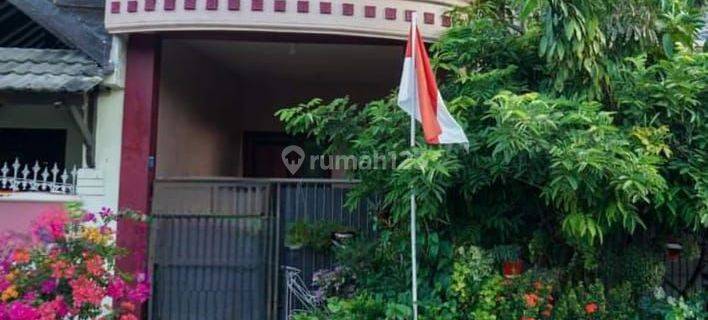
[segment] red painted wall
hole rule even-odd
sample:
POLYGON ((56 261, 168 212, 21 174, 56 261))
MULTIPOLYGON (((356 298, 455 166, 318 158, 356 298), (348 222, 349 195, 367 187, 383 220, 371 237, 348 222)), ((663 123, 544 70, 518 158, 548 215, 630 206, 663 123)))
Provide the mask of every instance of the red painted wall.
MULTIPOLYGON (((119 210, 135 210, 149 215, 152 189, 152 182, 154 178, 154 159, 156 147, 159 68, 160 68, 160 39, 157 35, 137 34, 130 36, 127 53, 126 79, 122 136, 119 201, 119 210)), ((118 222, 117 241, 119 246, 129 249, 129 254, 117 262, 119 269, 131 272, 145 272, 147 268, 148 229, 146 225, 126 220, 118 222)))

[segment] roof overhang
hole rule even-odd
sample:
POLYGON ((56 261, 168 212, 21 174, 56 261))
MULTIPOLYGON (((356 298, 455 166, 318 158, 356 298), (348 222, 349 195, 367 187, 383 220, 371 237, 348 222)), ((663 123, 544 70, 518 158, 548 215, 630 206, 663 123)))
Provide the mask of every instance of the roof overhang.
POLYGON ((77 50, 48 49, 0 48, 0 90, 15 91, 50 92, 84 92, 92 89, 102 81, 102 70, 94 61, 77 50))
POLYGON ((128 0, 108 0, 105 20, 107 30, 111 33, 123 33, 177 31, 253 31, 299 33, 330 34, 395 39, 405 39, 408 33, 409 21, 412 12, 418 12, 421 31, 427 40, 433 40, 450 26, 450 18, 446 14, 453 6, 464 5, 464 1, 456 0, 422 1, 404 0, 333 0, 321 1, 299 0, 148 0, 144 1, 128 0))

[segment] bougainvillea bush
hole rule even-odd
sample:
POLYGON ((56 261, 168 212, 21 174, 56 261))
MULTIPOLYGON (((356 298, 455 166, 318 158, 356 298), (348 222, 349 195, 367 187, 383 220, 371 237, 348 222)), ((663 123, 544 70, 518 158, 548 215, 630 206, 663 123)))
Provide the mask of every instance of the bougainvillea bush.
POLYGON ((149 284, 144 274, 125 274, 115 268, 115 259, 125 252, 115 244, 114 230, 108 226, 119 217, 108 209, 104 209, 97 213, 86 212, 77 205, 70 205, 64 210, 50 211, 41 215, 31 226, 31 240, 15 236, 6 236, 4 248, 0 251, 0 320, 108 319, 130 320, 137 319, 135 313, 137 306, 149 297, 149 284))

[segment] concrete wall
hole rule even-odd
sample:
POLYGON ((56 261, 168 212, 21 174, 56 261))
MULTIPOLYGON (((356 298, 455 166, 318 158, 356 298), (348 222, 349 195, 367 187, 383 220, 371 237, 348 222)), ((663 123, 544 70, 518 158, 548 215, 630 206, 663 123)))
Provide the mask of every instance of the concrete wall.
MULTIPOLYGON (((301 78, 296 80, 271 78, 264 79, 257 74, 240 74, 229 71, 222 62, 216 62, 183 42, 175 41, 164 41, 163 48, 158 123, 157 177, 192 176, 241 176, 243 172, 242 159, 243 131, 282 132, 282 125, 273 115, 279 108, 295 105, 315 97, 329 99, 349 95, 355 101, 367 101, 381 97, 390 92, 391 87, 378 84, 348 83, 345 76, 334 79, 321 79, 314 76, 301 78)), ((341 61, 322 62, 335 65, 341 61)))
POLYGON ((240 4, 238 8, 231 7, 226 1, 214 1, 215 6, 206 6, 203 1, 197 1, 193 7, 189 8, 186 1, 175 1, 171 7, 165 5, 167 1, 156 1, 151 9, 141 3, 130 10, 130 0, 112 0, 107 2, 105 21, 106 27, 110 33, 126 33, 172 31, 243 31, 300 33, 345 35, 376 38, 405 39, 409 30, 409 23, 406 18, 406 11, 416 11, 419 15, 422 35, 428 40, 432 40, 450 26, 450 20, 446 17, 449 10, 456 6, 464 6, 468 2, 463 0, 335 0, 326 1, 330 4, 329 10, 321 8, 318 1, 303 1, 308 8, 301 8, 298 4, 300 0, 285 0, 283 6, 278 9, 275 0, 262 0, 260 9, 253 7, 253 2, 244 0, 235 3, 240 4))
POLYGON ((79 170, 79 179, 78 192, 86 209, 94 211, 99 210, 103 207, 110 208, 115 211, 118 207, 123 116, 126 53, 125 48, 126 39, 122 37, 113 37, 112 48, 110 60, 114 67, 113 73, 106 78, 102 84, 102 88, 97 97, 95 132, 96 147, 95 154, 95 168, 79 170))
MULTIPOLYGON (((65 164, 68 169, 74 166, 81 167, 82 163, 82 150, 83 146, 82 138, 78 129, 72 120, 66 108, 55 108, 52 103, 59 100, 59 96, 47 94, 32 94, 10 93, 0 93, 0 128, 50 129, 61 129, 66 130, 65 164)), ((37 159, 19 159, 25 162, 32 162, 37 159)), ((80 99, 72 99, 70 102, 80 104, 80 99)))
POLYGON ((0 198, 0 236, 7 233, 16 233, 29 235, 32 222, 36 220, 42 214, 53 211, 62 210, 66 203, 80 201, 79 197, 67 195, 46 194, 32 193, 13 193, 0 198))
POLYGON ((123 111, 123 90, 119 88, 109 90, 103 89, 98 96, 95 135, 96 144, 95 157, 95 168, 84 168, 79 171, 79 183, 77 191, 81 197, 85 208, 92 211, 96 211, 106 207, 116 210, 118 206, 120 171, 121 139, 123 111))
POLYGON ((158 122, 157 176, 206 176, 235 175, 237 171, 236 137, 238 132, 234 124, 240 115, 234 110, 241 89, 228 80, 233 76, 226 71, 188 47, 166 42, 163 47, 162 70, 159 101, 158 122))

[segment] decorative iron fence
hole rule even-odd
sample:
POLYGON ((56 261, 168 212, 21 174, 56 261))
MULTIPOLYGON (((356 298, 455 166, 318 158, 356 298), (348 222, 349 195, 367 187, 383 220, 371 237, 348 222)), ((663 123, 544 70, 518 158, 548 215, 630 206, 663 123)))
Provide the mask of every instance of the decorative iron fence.
POLYGON ((47 192, 65 194, 76 194, 77 169, 75 165, 71 171, 64 169, 60 169, 56 162, 51 168, 48 166, 40 166, 37 160, 31 168, 27 163, 23 164, 16 158, 14 162, 8 166, 6 161, 0 168, 0 190, 7 190, 15 192, 22 191, 47 192))
POLYGON ((284 317, 285 297, 285 266, 299 269, 306 284, 310 284, 314 271, 332 266, 334 262, 332 255, 306 248, 294 251, 284 249, 285 233, 288 225, 297 221, 316 222, 333 222, 358 230, 361 236, 370 235, 371 227, 368 212, 375 201, 364 202, 351 210, 344 208, 346 194, 355 185, 353 181, 317 179, 254 179, 232 178, 173 178, 156 180, 154 187, 151 239, 151 264, 153 268, 154 288, 151 311, 151 319, 272 319, 284 317), (249 298, 242 298, 245 289, 249 298))

